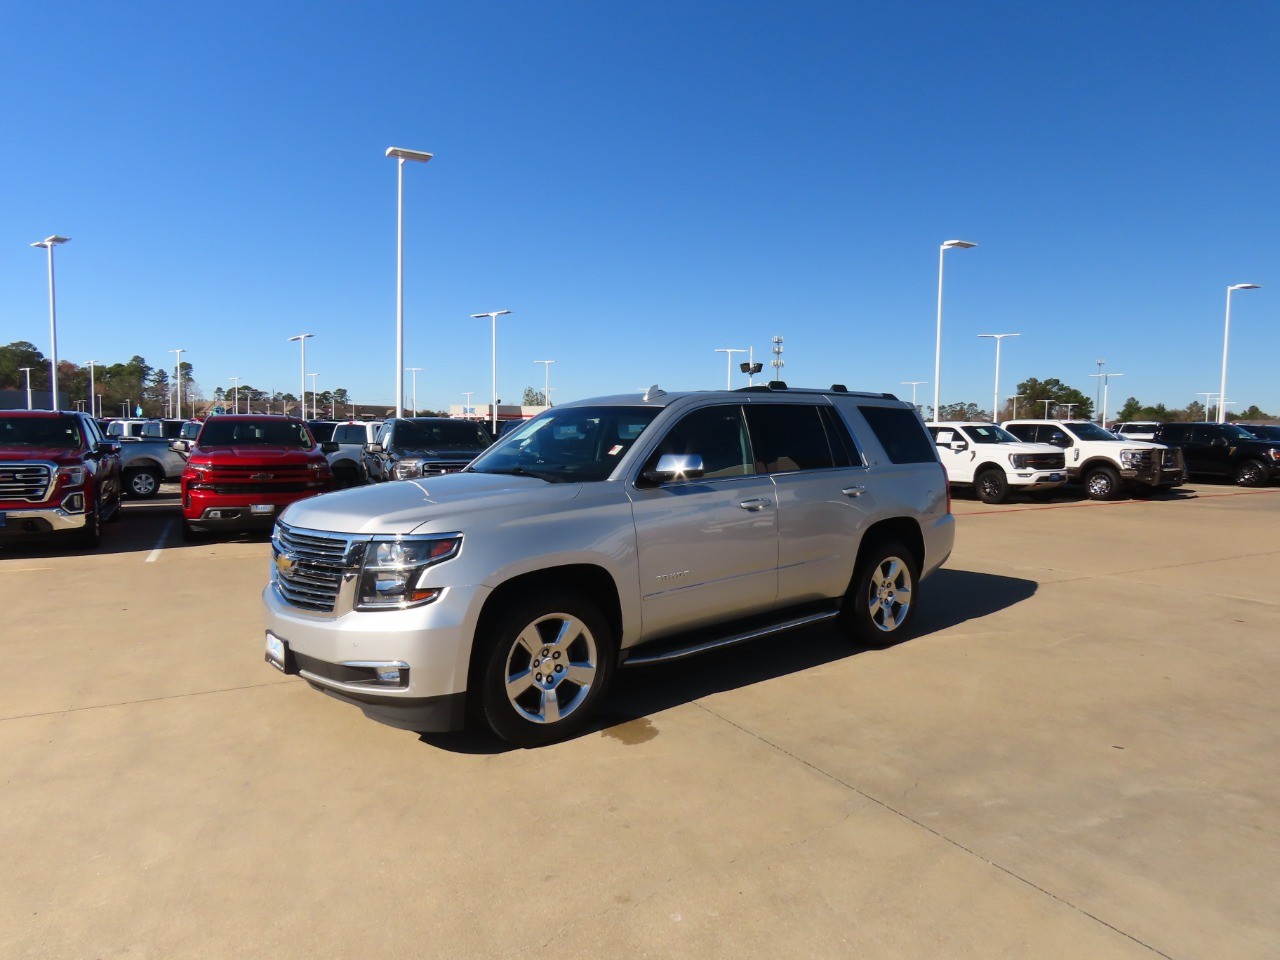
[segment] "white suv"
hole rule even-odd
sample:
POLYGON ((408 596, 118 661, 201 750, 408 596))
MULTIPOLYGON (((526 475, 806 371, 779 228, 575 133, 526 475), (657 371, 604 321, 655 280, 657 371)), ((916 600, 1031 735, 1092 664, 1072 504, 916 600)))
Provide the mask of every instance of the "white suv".
POLYGON ((920 602, 919 583, 947 559, 955 537, 945 475, 917 411, 889 395, 832 390, 790 390, 777 384, 736 391, 616 396, 555 406, 512 431, 459 472, 345 490, 293 504, 279 519, 273 537, 273 560, 264 596, 267 661, 383 722, 417 731, 455 730, 468 713, 504 739, 526 747, 564 738, 584 725, 619 665, 664 661, 822 621, 834 621, 868 646, 902 639, 920 602))
POLYGON ((1066 483, 1065 456, 1060 448, 1046 444, 1024 442, 995 424, 982 422, 945 422, 928 425, 951 484, 973 487, 975 493, 984 503, 1003 503, 1013 488, 1026 493, 1052 491, 1066 483))

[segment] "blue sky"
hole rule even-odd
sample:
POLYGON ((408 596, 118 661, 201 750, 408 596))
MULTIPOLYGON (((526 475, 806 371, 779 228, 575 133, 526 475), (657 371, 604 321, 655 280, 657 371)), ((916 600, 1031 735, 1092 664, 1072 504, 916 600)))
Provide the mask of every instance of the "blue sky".
POLYGON ((206 394, 235 376, 260 388, 298 390, 297 333, 310 332, 308 367, 363 402, 394 403, 396 169, 383 152, 392 144, 436 153, 431 164, 406 168, 406 366, 417 366, 420 406, 487 400, 490 378, 489 324, 468 314, 508 307, 499 335, 499 396, 509 401, 544 381, 539 359, 552 359, 553 400, 562 401, 650 385, 693 390, 724 385, 724 347, 751 347, 765 361, 772 336, 784 336, 787 382, 911 393, 900 381, 933 379, 938 244, 957 237, 981 246, 947 255, 941 400, 991 403, 994 348, 977 333, 1020 332, 1002 351, 1002 395, 1027 376, 1056 377, 1094 396, 1095 358, 1107 359, 1112 412, 1129 396, 1181 406, 1219 384, 1226 285, 1262 284, 1233 298, 1228 398, 1280 413, 1280 288, 1276 252, 1280 6, 1273 2, 1187 3, 551 2, 4 4, 0 13, 0 342, 27 339, 49 352, 44 254, 27 244, 55 232, 73 239, 57 253, 60 357, 80 362, 144 356, 155 365, 181 346, 206 394))

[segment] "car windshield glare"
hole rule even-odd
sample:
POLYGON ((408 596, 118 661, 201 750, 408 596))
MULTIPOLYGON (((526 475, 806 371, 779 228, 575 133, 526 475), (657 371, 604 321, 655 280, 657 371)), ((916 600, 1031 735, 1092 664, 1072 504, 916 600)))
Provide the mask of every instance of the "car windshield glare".
POLYGON ((241 421, 211 420, 204 425, 197 442, 201 447, 256 445, 308 449, 313 445, 311 436, 301 423, 286 421, 241 421))
POLYGON ((584 407, 555 408, 538 416, 501 439, 468 467, 468 472, 527 475, 553 482, 605 481, 660 411, 654 407, 584 407))
POLYGON ((987 424, 988 425, 970 426, 962 428, 963 432, 976 444, 989 444, 1019 442, 1017 438, 997 425, 987 424))
POLYGON ((0 419, 0 446, 27 446, 47 448, 76 448, 80 446, 80 434, 74 417, 17 417, 0 419))
POLYGON ((1073 422, 1063 425, 1079 439, 1087 441, 1120 441, 1119 437, 1112 433, 1091 422, 1073 422))

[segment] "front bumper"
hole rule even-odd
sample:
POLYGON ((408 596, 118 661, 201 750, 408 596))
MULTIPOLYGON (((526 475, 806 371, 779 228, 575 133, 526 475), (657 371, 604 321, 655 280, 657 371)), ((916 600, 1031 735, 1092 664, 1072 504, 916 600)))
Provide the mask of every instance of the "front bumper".
POLYGON ((1006 473, 1009 486, 1022 491, 1052 489, 1067 483, 1068 475, 1066 467, 1058 469, 1048 470, 1023 470, 1013 469, 1006 473))
POLYGON ((16 539, 35 536, 41 536, 84 529, 87 515, 83 512, 71 512, 60 506, 0 508, 0 539, 16 539))
POLYGON ((284 642, 283 663, 267 658, 275 667, 297 675, 330 696, 360 708, 369 718, 397 727, 425 733, 462 729, 472 646, 478 612, 489 589, 483 587, 447 588, 436 602, 409 610, 352 611, 336 614, 313 614, 285 604, 270 581, 262 593, 265 632, 284 642), (394 667, 398 676, 390 684, 379 681, 380 667, 394 667))
POLYGON ((208 530, 251 530, 270 529, 284 509, 293 503, 328 491, 320 489, 310 491, 279 494, 264 493, 248 494, 222 494, 188 488, 183 491, 182 516, 189 523, 208 530))

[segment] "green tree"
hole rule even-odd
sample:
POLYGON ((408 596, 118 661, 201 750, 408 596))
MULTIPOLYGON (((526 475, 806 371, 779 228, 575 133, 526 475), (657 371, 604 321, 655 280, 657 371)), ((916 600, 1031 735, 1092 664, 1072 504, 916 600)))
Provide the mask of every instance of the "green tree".
POLYGON ((546 401, 544 393, 531 386, 527 386, 524 391, 522 403, 526 406, 546 406, 546 401))
POLYGON ((963 403, 941 404, 940 409, 940 415, 937 419, 941 422, 972 421, 989 421, 990 419, 986 411, 973 402, 963 403))
POLYGON ((30 368, 31 385, 33 390, 48 390, 48 361, 34 345, 26 341, 16 341, 0 348, 0 389, 26 389, 26 375, 21 368, 30 368))
POLYGON ((1035 378, 1031 378, 1018 384, 1016 392, 1021 395, 1019 408, 1028 411, 1027 416, 1040 417, 1044 416, 1044 401, 1049 401, 1049 416, 1065 416, 1069 407, 1071 417, 1077 419, 1092 419, 1095 413, 1093 402, 1080 391, 1063 383, 1058 378, 1051 378, 1041 381, 1035 378))

